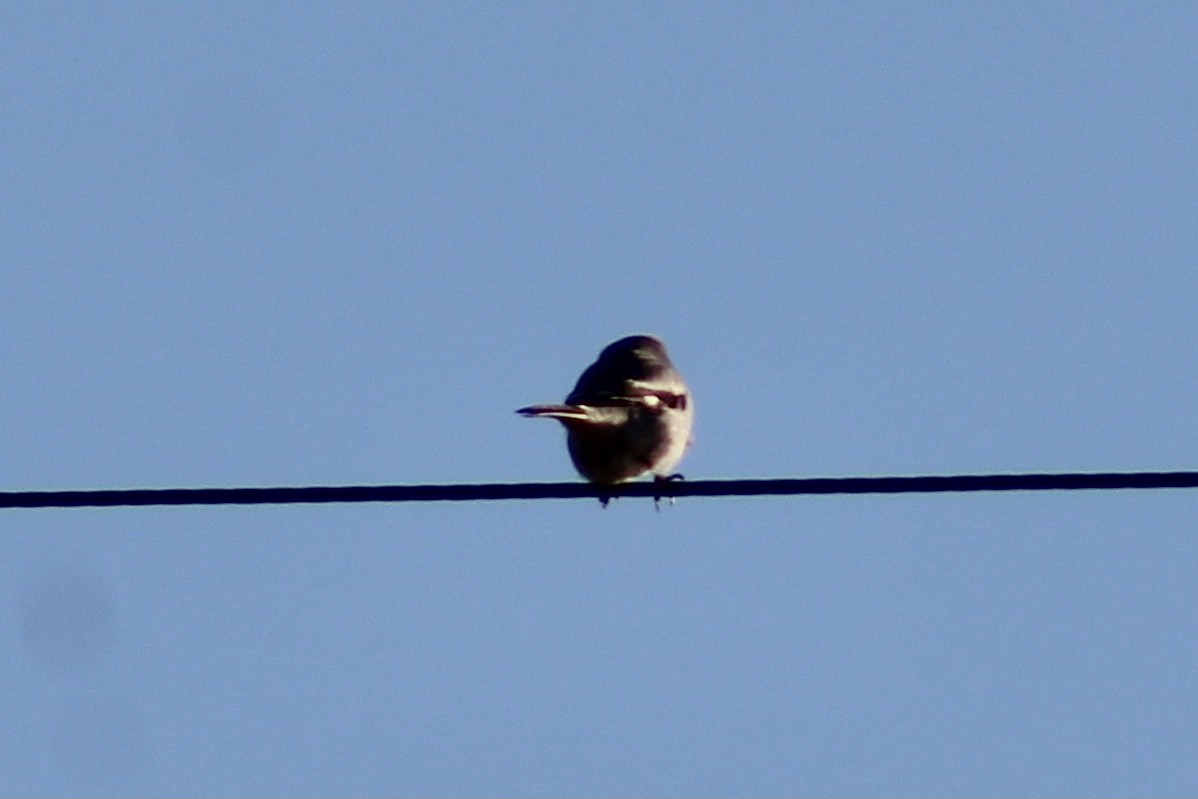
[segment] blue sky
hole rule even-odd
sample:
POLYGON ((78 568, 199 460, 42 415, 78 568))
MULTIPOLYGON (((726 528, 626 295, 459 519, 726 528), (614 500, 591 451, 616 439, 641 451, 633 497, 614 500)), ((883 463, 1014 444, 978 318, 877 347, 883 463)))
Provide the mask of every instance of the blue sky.
MULTIPOLYGON (((6 489, 575 480, 558 426, 516 417, 515 407, 561 399, 604 344, 632 332, 662 335, 697 396, 696 444, 681 469, 692 478, 1196 468, 1198 181, 1198 7, 1192 4, 153 3, 8 4, 0 13, 0 369, 0 481, 6 489)), ((1191 794, 1198 791, 1197 493, 1163 491, 945 496, 687 499, 656 514, 647 500, 502 503, 3 511, 0 528, 0 792, 7 794, 807 794, 1191 794)))

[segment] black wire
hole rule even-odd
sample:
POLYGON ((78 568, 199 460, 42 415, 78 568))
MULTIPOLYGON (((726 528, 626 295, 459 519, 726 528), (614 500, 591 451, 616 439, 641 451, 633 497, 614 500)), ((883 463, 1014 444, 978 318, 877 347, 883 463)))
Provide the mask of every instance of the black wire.
POLYGON ((252 488, 186 488, 0 492, 0 508, 55 508, 78 507, 284 504, 311 503, 404 502, 643 497, 740 496, 929 493, 988 491, 1095 490, 1183 488, 1198 488, 1198 471, 1165 472, 992 474, 970 475, 677 481, 632 483, 615 486, 598 486, 582 482, 562 483, 272 487, 252 488))

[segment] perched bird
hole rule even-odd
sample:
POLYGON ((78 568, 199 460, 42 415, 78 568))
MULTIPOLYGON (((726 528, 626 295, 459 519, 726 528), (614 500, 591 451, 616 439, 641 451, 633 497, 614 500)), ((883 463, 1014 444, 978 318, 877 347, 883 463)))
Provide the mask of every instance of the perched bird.
POLYGON ((671 362, 663 342, 652 336, 636 335, 621 339, 605 347, 595 362, 585 370, 563 404, 526 406, 515 411, 524 416, 558 419, 566 428, 568 448, 574 465, 583 477, 594 483, 609 485, 629 481, 650 471, 658 482, 682 477, 670 473, 683 456, 691 440, 694 406, 684 379, 671 362))

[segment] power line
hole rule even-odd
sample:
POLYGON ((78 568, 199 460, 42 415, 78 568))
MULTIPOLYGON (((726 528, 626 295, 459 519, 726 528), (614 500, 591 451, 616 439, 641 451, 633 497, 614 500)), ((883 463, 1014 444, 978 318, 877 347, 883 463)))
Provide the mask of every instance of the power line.
POLYGON ((1093 490, 1198 488, 1198 471, 1159 472, 1002 474, 680 481, 634 483, 605 487, 580 482, 552 483, 411 485, 137 489, 0 492, 0 508, 58 508, 79 507, 284 504, 317 503, 403 502, 554 499, 621 497, 705 497, 858 494, 935 493, 993 491, 1093 490))

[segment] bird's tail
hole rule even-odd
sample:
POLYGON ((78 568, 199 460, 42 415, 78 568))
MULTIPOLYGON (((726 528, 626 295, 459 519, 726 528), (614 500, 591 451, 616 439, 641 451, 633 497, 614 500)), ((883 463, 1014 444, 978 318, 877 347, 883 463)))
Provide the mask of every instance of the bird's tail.
POLYGON ((588 420, 588 415, 586 409, 578 406, 570 405, 535 405, 518 409, 516 413, 529 417, 555 418, 561 420, 588 420))

